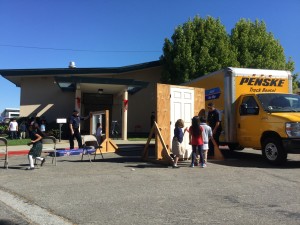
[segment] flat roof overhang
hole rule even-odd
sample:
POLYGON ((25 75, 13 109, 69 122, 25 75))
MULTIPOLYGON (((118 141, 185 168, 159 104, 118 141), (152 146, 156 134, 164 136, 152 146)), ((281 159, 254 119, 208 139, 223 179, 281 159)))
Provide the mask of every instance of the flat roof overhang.
POLYGON ((99 89, 110 90, 108 89, 115 90, 113 93, 117 93, 117 91, 126 89, 127 87, 128 92, 132 94, 147 86, 149 82, 144 82, 131 79, 113 78, 108 78, 90 77, 93 76, 121 75, 124 73, 140 70, 161 66, 160 61, 153 61, 144 63, 121 67, 95 68, 61 68, 39 69, 0 69, 0 74, 6 79, 13 83, 18 87, 20 87, 22 78, 29 77, 45 77, 49 76, 54 77, 55 81, 62 91, 75 91, 79 83, 81 88, 83 92, 95 92, 99 89))
POLYGON ((85 77, 75 76, 69 77, 54 77, 56 84, 60 87, 62 91, 67 92, 74 92, 78 86, 82 90, 80 91, 87 93, 97 93, 98 89, 103 89, 105 94, 113 94, 122 91, 127 90, 129 94, 133 94, 142 89, 148 86, 149 82, 137 81, 132 79, 98 78, 85 77))

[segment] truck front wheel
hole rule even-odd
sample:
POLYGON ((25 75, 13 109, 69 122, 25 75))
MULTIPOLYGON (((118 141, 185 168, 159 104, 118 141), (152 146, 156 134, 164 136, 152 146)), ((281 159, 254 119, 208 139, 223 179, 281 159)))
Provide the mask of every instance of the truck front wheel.
POLYGON ((273 138, 267 138, 265 141, 264 139, 262 153, 265 159, 269 162, 274 165, 280 165, 286 162, 287 158, 287 153, 283 147, 281 142, 280 141, 273 138))

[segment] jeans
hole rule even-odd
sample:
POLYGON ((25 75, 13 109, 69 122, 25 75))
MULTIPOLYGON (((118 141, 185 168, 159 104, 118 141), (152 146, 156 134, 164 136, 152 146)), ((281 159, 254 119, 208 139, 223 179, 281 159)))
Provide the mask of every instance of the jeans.
POLYGON ((11 139, 17 139, 18 137, 17 131, 10 131, 11 139))
POLYGON ((202 164, 204 163, 203 152, 203 148, 202 150, 203 145, 192 145, 192 160, 191 164, 194 165, 197 153, 197 149, 198 150, 200 157, 200 163, 202 164))

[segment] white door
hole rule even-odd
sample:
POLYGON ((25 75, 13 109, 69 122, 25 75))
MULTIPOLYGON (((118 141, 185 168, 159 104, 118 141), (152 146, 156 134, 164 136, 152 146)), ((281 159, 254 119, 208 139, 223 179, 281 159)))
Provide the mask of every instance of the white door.
MULTIPOLYGON (((103 126, 103 119, 105 119, 101 117, 104 117, 105 113, 103 112, 91 112, 92 116, 92 118, 90 126, 91 131, 90 133, 94 135, 96 134, 97 127, 97 123, 99 123, 103 126)), ((103 127, 101 128, 105 129, 103 127)))
MULTIPOLYGON (((192 126, 191 125, 191 120, 194 115, 194 90, 192 89, 185 89, 184 87, 180 88, 176 87, 171 87, 171 108, 170 113, 171 111, 170 132, 171 132, 170 137, 170 146, 171 146, 173 135, 174 137, 174 132, 175 124, 178 119, 182 119, 184 122, 184 128, 192 126)), ((183 146, 186 150, 186 155, 185 153, 184 158, 189 158, 192 150, 191 151, 191 147, 189 144, 188 133, 186 132, 184 136, 183 145, 183 146)))

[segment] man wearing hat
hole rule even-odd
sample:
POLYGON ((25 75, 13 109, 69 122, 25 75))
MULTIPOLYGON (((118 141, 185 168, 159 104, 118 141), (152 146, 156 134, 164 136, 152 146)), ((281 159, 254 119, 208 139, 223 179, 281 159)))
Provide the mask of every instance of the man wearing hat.
MULTIPOLYGON (((209 102, 211 103, 208 103, 208 110, 209 110, 207 118, 208 125, 211 127, 213 134, 213 138, 218 146, 219 146, 219 137, 221 133, 222 129, 221 122, 221 118, 220 113, 215 107, 214 103, 213 102, 209 102)), ((209 142, 209 148, 208 155, 210 156, 214 156, 214 146, 211 140, 209 142)))
POLYGON ((83 117, 79 116, 79 112, 77 110, 73 110, 73 114, 71 116, 69 120, 69 126, 70 132, 69 139, 70 145, 70 149, 74 149, 74 137, 75 137, 78 143, 78 147, 81 148, 82 148, 82 140, 80 132, 80 122, 81 120, 85 120, 89 118, 89 116, 85 117, 83 117))

